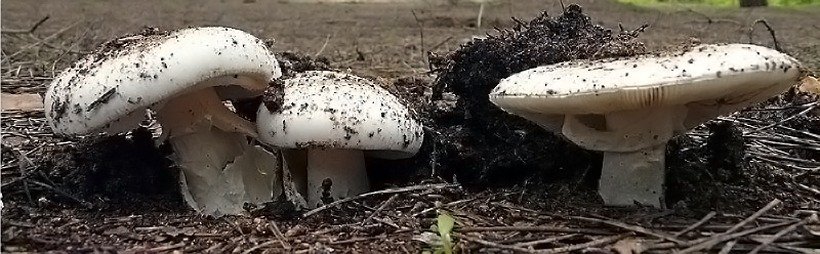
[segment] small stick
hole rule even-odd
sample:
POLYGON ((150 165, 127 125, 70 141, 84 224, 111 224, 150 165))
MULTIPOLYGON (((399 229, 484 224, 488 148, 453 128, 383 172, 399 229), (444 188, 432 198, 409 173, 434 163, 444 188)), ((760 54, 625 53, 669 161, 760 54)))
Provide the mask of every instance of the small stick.
POLYGON ((781 48, 780 47, 778 41, 775 35, 775 31, 769 24, 765 19, 757 19, 751 26, 748 33, 749 39, 751 43, 752 41, 752 37, 754 30, 755 26, 759 23, 762 23, 768 30, 773 40, 774 46, 776 50, 783 52, 786 52, 781 48))
POLYGON ((725 244, 723 248, 720 250, 718 254, 727 254, 731 252, 731 251, 737 243, 737 240, 733 240, 735 241, 731 241, 725 244))
POLYGON ((328 242, 328 244, 333 245, 338 245, 354 243, 360 242, 367 241, 382 239, 385 237, 383 236, 373 236, 371 237, 356 237, 344 240, 328 242))
POLYGON ((753 221, 767 212, 775 206, 781 203, 780 199, 775 199, 769 203, 765 206, 753 214, 742 221, 731 228, 725 231, 723 234, 727 234, 732 233, 741 228, 747 224, 753 221))
MULTIPOLYGON (((171 245, 161 246, 153 248, 142 250, 146 253, 156 253, 168 251, 176 249, 185 247, 186 245, 184 242, 183 243, 179 243, 171 245)), ((137 252, 141 252, 138 250, 134 251, 137 252)))
POLYGON ((528 227, 506 226, 500 226, 498 227, 465 227, 458 230, 461 232, 481 232, 485 231, 506 232, 545 232, 568 233, 592 234, 599 235, 605 235, 613 233, 609 231, 600 230, 580 228, 556 227, 540 226, 536 227, 528 227))
MULTIPOLYGON (((701 241, 695 245, 681 251, 680 254, 690 253, 699 251, 703 249, 709 249, 714 245, 722 242, 746 235, 738 233, 731 234, 761 216, 775 206, 781 203, 780 199, 775 199, 765 206, 753 214, 731 228, 722 233, 713 236, 705 240, 701 241)), ((793 222, 786 222, 782 223, 779 223, 741 232, 742 233, 749 232, 748 234, 755 232, 757 232, 752 230, 762 230, 761 228, 780 226, 786 225, 793 222)))
POLYGON ((713 211, 712 211, 702 218, 702 219, 686 228, 673 234, 673 235, 677 237, 682 235, 699 227, 707 222, 714 217, 717 213, 713 211))
POLYGON ((571 217, 571 218, 589 222, 600 223, 624 229, 638 233, 654 236, 659 238, 679 244, 683 244, 685 242, 679 239, 674 236, 667 235, 662 233, 654 232, 650 230, 640 226, 627 224, 615 221, 604 220, 600 219, 575 216, 571 217))
POLYGON ((415 11, 416 10, 411 10, 411 12, 414 18, 419 29, 420 39, 420 43, 421 55, 427 66, 428 65, 429 67, 429 62, 425 53, 424 40, 424 33, 422 23, 419 19, 415 11))
POLYGON ((578 236, 578 234, 568 234, 570 235, 565 235, 561 236, 551 237, 543 239, 525 242, 515 244, 514 246, 517 247, 526 247, 538 245, 543 244, 551 243, 571 238, 578 236))
POLYGON ((366 219, 362 221, 361 226, 365 225, 378 214, 383 210, 387 208, 387 206, 391 204, 398 196, 398 194, 394 194, 380 205, 376 210, 371 213, 366 219))
POLYGON ((325 49, 328 44, 331 37, 331 36, 329 33, 326 37, 326 38, 323 45, 321 46, 320 50, 316 53, 315 53, 313 58, 317 58, 325 49))
POLYGON ((281 244, 284 249, 289 250, 292 248, 286 241, 286 239, 282 232, 280 230, 278 226, 275 221, 271 221, 269 225, 270 228, 274 234, 281 244))
POLYGON ((270 246, 280 240, 270 240, 252 247, 241 253, 244 254, 249 254, 253 252, 262 248, 270 246))
POLYGON ((526 248, 518 247, 510 245, 506 245, 488 241, 458 233, 452 233, 455 237, 479 244, 488 247, 496 248, 500 249, 509 250, 522 253, 537 253, 534 251, 526 248))
POLYGON ((630 232, 612 236, 602 238, 584 243, 567 246, 549 249, 543 250, 538 250, 538 253, 550 253, 548 254, 557 253, 566 253, 584 249, 588 248, 602 245, 618 241, 634 234, 630 232))
POLYGON ((459 186, 458 184, 426 184, 422 185, 419 185, 397 188, 386 189, 382 190, 365 193, 353 197, 349 197, 344 199, 338 200, 309 211, 302 215, 303 218, 305 218, 332 207, 335 207, 343 203, 349 202, 372 196, 387 194, 391 194, 407 192, 422 190, 455 188, 459 186))
POLYGON ((802 220, 801 220, 778 232, 776 234, 762 242, 761 244, 752 250, 749 254, 755 254, 759 252, 774 242, 778 239, 786 234, 791 232, 795 230, 799 227, 808 223, 810 217, 808 217, 802 220))
POLYGON ((479 10, 477 18, 477 26, 476 24, 477 29, 480 29, 482 25, 482 18, 484 11, 485 5, 485 1, 481 1, 479 10))
POLYGON ((34 24, 34 25, 27 30, 19 29, 21 30, 2 30, 2 33, 11 34, 29 34, 34 33, 35 30, 46 21, 51 17, 49 16, 45 16, 34 24))
POLYGON ((18 170, 21 175, 19 179, 23 179, 22 183, 27 199, 30 203, 34 203, 32 198, 28 184, 25 179, 28 175, 25 170, 30 166, 34 166, 33 162, 21 151, 18 148, 12 149, 17 153, 18 159, 18 170))
POLYGON ((35 185, 37 185, 43 187, 63 196, 68 198, 90 209, 92 206, 91 204, 72 195, 65 192, 54 187, 38 181, 30 180, 26 180, 29 182, 35 185))
POLYGON ((756 129, 744 134, 745 135, 754 133, 759 132, 763 130, 768 129, 772 127, 780 125, 797 117, 805 114, 817 108, 820 103, 820 102, 817 102, 812 105, 801 111, 796 114, 790 116, 779 121, 756 129))

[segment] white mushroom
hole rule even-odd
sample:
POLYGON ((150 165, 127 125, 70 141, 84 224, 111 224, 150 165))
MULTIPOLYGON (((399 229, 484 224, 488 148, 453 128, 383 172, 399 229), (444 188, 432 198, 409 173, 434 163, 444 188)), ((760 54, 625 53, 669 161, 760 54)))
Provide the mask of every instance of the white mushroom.
POLYGON ((312 71, 299 74, 285 81, 283 107, 279 109, 269 109, 263 105, 258 112, 259 139, 273 146, 291 149, 283 152, 287 169, 293 174, 300 192, 306 194, 309 206, 320 205, 325 201, 340 199, 368 191, 369 187, 364 159, 365 155, 389 159, 410 158, 417 152, 423 140, 422 126, 411 117, 410 112, 398 99, 373 82, 347 74, 325 71, 312 71))
POLYGON ((586 149, 605 152, 599 191, 607 205, 632 206, 634 202, 659 207, 663 204, 663 194, 665 145, 670 138, 717 116, 733 112, 776 95, 787 89, 804 74, 798 61, 784 54, 765 47, 741 44, 724 45, 703 45, 669 55, 650 55, 593 61, 574 61, 539 67, 516 74, 501 81, 488 97, 494 104, 507 112, 524 117, 552 131, 560 133, 573 142, 586 149))
POLYGON ((259 95, 267 88, 267 83, 280 74, 277 62, 261 40, 242 31, 219 27, 185 29, 169 32, 151 32, 120 38, 106 43, 95 52, 86 56, 64 71, 52 82, 46 94, 45 105, 48 122, 55 133, 70 135, 85 134, 101 131, 115 133, 134 129, 144 117, 147 109, 155 110, 163 134, 174 148, 176 162, 182 169, 182 192, 189 205, 202 213, 216 215, 241 213, 244 202, 256 203, 269 201, 274 193, 273 185, 278 159, 260 147, 250 145, 247 137, 256 137, 255 126, 227 109, 222 101, 235 97, 259 95))

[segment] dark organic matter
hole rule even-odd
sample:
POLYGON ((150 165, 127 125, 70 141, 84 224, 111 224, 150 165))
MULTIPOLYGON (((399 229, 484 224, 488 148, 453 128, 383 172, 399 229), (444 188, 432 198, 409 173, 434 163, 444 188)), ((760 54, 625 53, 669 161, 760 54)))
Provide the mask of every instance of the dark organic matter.
POLYGON ((444 99, 444 92, 451 92, 458 97, 455 108, 448 112, 439 112, 432 116, 433 127, 437 132, 433 141, 441 155, 438 163, 465 184, 482 185, 516 181, 535 172, 543 173, 554 179, 564 175, 583 174, 587 172, 570 172, 574 169, 595 168, 588 166, 600 163, 600 156, 583 151, 524 119, 509 115, 495 107, 488 100, 489 91, 502 79, 512 74, 538 66, 576 59, 591 59, 635 55, 645 52, 644 45, 634 40, 638 32, 616 34, 593 23, 578 5, 569 5, 561 16, 553 18, 545 12, 528 23, 520 22, 513 28, 485 38, 471 41, 456 51, 442 57, 433 58, 432 62, 436 67, 435 71, 439 76, 434 87, 434 97, 444 99))

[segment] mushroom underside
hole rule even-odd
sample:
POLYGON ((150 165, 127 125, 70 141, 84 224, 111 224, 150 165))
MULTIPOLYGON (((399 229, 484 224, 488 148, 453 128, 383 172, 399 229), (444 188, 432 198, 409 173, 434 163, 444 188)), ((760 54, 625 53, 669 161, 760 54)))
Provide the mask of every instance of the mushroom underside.
POLYGON ((181 170, 181 190, 189 206, 204 214, 214 215, 237 214, 242 213, 245 202, 257 204, 270 201, 282 192, 281 185, 275 184, 280 172, 277 153, 272 153, 259 146, 249 144, 248 137, 256 137, 255 128, 252 123, 239 117, 225 107, 214 88, 209 87, 176 97, 168 101, 158 110, 157 117, 163 129, 163 135, 167 137, 175 152, 173 158, 181 170))
POLYGON ((687 115, 687 108, 683 106, 672 106, 615 112, 604 115, 566 115, 561 131, 568 139, 586 149, 604 152, 601 177, 599 181, 599 193, 606 205, 621 206, 630 206, 636 203, 658 207, 662 207, 664 202, 665 146, 668 140, 678 133, 685 130, 683 124, 687 115))

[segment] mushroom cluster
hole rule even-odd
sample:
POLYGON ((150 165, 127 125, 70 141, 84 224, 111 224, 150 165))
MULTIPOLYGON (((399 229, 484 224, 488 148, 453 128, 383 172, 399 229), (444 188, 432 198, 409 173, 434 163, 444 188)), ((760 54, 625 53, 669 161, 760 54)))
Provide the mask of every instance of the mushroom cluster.
POLYGON ((83 135, 97 132, 118 133, 135 128, 145 118, 147 109, 153 110, 162 128, 162 139, 167 139, 174 151, 173 159, 181 169, 181 191, 187 203, 200 213, 216 215, 241 213, 244 203, 267 202, 281 191, 273 184, 279 170, 278 155, 250 142, 248 137, 257 137, 255 124, 238 116, 223 104, 225 100, 258 96, 267 88, 270 81, 281 74, 276 60, 261 40, 242 31, 220 27, 204 27, 165 32, 149 30, 141 34, 119 38, 106 43, 59 74, 49 86, 45 98, 46 117, 53 131, 65 135, 83 135))
POLYGON ((148 110, 153 111, 162 128, 160 143, 167 140, 174 149, 173 158, 181 169, 180 186, 185 201, 195 210, 208 215, 240 214, 246 203, 260 204, 281 196, 298 205, 305 206, 304 196, 312 206, 368 191, 369 187, 364 156, 388 159, 411 158, 420 148, 423 136, 421 125, 411 117, 410 111, 394 96, 373 82, 344 73, 309 71, 284 80, 284 95, 277 93, 281 102, 277 106, 267 103, 259 106, 257 124, 245 120, 226 106, 226 101, 257 98, 280 82, 281 71, 276 59, 262 41, 242 31, 219 27, 205 27, 166 32, 151 31, 110 41, 63 72, 49 85, 45 100, 47 121, 55 133, 66 135, 83 135, 97 132, 118 133, 133 129, 144 119, 148 110), (285 161, 283 171, 280 151, 254 144, 257 140, 284 151, 285 161))
POLYGON ((572 142, 586 149, 604 152, 604 158, 599 186, 599 193, 607 205, 628 206, 638 203, 658 207, 663 206, 665 145, 672 137, 715 117, 733 112, 783 92, 806 74, 798 61, 787 55, 765 47, 742 44, 723 45, 703 45, 666 55, 648 55, 591 61, 574 61, 539 67, 521 72, 502 80, 489 96, 490 101, 506 112, 526 118, 551 131, 561 134, 572 142))

